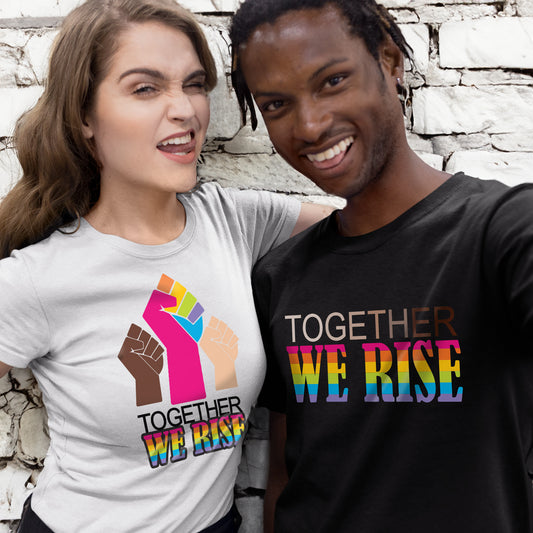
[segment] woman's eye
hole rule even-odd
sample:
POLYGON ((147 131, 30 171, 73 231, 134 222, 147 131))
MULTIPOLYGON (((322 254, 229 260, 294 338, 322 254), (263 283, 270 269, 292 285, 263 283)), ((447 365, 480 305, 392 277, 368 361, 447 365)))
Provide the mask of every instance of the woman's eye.
POLYGON ((184 86, 185 91, 196 94, 201 93, 206 93, 207 89, 206 85, 204 81, 200 81, 196 82, 191 82, 184 86))
POLYGON ((156 90, 153 86, 149 85, 144 85, 137 88, 133 91, 133 94, 140 95, 146 95, 151 93, 155 91, 156 90))

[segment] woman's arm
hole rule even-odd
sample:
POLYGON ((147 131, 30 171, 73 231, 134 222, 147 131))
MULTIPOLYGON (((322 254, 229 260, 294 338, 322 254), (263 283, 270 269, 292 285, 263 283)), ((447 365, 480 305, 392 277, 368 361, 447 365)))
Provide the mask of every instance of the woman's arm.
POLYGON ((292 233, 291 236, 293 236, 315 223, 321 220, 330 214, 336 208, 331 206, 320 204, 302 203, 300 213, 292 233))
POLYGON ((12 367, 0 361, 0 378, 4 376, 12 367))

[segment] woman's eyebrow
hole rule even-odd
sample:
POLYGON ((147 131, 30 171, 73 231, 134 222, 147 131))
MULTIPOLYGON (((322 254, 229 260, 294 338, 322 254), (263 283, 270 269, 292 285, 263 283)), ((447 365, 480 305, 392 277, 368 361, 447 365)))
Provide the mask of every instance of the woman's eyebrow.
POLYGON ((186 76, 186 77, 184 81, 188 81, 195 78, 200 77, 206 77, 207 75, 206 71, 203 69, 199 69, 197 70, 186 76))
POLYGON ((120 81, 126 77, 133 74, 144 74, 154 78, 162 80, 166 80, 166 76, 161 72, 157 70, 143 67, 136 68, 130 69, 124 72, 120 75, 119 80, 120 81))
MULTIPOLYGON (((120 81, 130 75, 137 74, 143 74, 153 78, 158 79, 164 81, 168 80, 167 76, 160 71, 159 70, 141 67, 130 69, 124 72, 120 75, 119 80, 120 81)), ((188 81, 191 79, 203 76, 204 77, 208 76, 204 69, 199 69, 186 76, 184 81, 188 81)))

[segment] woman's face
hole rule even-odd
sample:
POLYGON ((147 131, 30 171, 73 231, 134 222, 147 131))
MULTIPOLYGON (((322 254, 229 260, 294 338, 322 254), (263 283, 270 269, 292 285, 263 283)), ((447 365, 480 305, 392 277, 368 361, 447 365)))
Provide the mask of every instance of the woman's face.
POLYGON ((118 48, 101 83, 97 88, 93 106, 85 118, 84 135, 94 141, 101 170, 101 194, 171 193, 189 191, 196 184, 196 165, 205 137, 210 115, 208 95, 205 86, 205 71, 189 38, 181 32, 156 21, 132 25, 120 35, 118 48))

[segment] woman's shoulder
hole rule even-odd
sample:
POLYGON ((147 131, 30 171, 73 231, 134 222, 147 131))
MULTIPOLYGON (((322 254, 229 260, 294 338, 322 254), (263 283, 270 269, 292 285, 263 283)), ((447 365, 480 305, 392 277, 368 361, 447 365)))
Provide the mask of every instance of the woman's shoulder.
POLYGON ((286 195, 268 191, 255 189, 242 189, 232 186, 224 186, 215 181, 201 183, 190 192, 178 195, 178 198, 186 203, 193 204, 202 204, 219 205, 223 207, 229 206, 233 209, 246 209, 253 205, 266 205, 277 204, 298 203, 296 200, 286 195))
POLYGON ((19 249, 13 250, 9 257, 1 261, 2 264, 9 264, 11 268, 16 268, 16 265, 26 264, 29 269, 50 269, 58 260, 63 264, 68 263, 73 255, 80 254, 81 249, 86 241, 84 231, 74 225, 57 230, 44 239, 38 242, 19 249))

